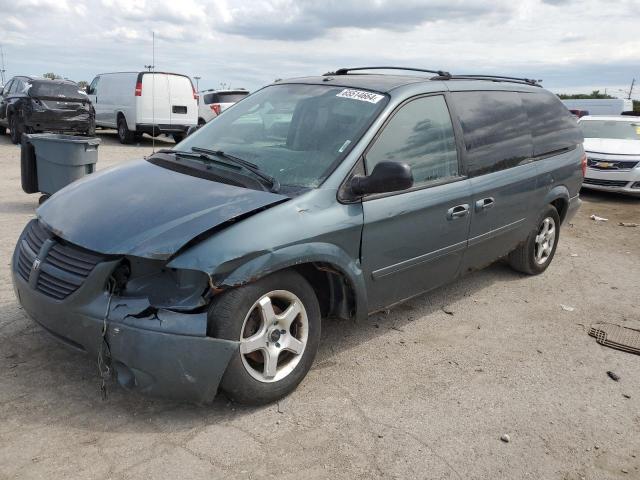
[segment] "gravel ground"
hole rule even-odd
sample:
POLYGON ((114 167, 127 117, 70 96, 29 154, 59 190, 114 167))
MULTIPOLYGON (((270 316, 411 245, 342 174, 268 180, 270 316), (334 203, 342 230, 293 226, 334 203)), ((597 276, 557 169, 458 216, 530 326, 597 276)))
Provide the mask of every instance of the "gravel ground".
MULTIPOLYGON (((17 237, 37 206, 37 195, 25 195, 20 188, 19 149, 0 136, 0 246, 3 260, 0 272, 0 478, 152 478, 229 479, 268 478, 529 479, 640 479, 640 357, 602 347, 586 334, 590 324, 605 321, 640 329, 640 229, 618 226, 619 221, 640 223, 640 200, 585 192, 584 204, 572 226, 564 226, 554 263, 544 275, 533 278, 514 273, 502 262, 363 322, 324 321, 323 342, 314 367, 298 389, 281 404, 258 408, 237 407, 220 396, 212 406, 202 407, 145 398, 113 388, 107 401, 101 401, 94 360, 66 350, 24 316, 14 297, 8 265, 17 237), (610 219, 600 224, 588 218, 592 213, 610 219), (619 383, 607 377, 608 369, 620 375, 619 383), (574 311, 563 310, 561 305, 575 307, 574 311), (499 440, 508 433, 510 443, 499 440)), ((120 146, 112 133, 102 133, 99 169, 151 152, 151 141, 146 136, 138 146, 120 146)))

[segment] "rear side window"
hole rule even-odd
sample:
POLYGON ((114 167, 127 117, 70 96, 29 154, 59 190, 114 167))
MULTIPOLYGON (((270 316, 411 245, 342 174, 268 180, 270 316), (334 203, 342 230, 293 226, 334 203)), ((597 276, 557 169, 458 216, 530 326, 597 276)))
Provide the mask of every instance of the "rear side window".
POLYGON ((531 131, 527 115, 523 107, 519 94, 515 92, 499 91, 452 92, 456 112, 461 123, 466 151, 468 175, 472 177, 513 167, 530 161, 533 149, 531 131))
POLYGON ((439 95, 414 100, 403 106, 391 119, 366 155, 365 161, 367 172, 371 172, 376 164, 383 161, 391 161, 407 163, 411 167, 414 179, 414 185, 418 186, 433 181, 458 176, 458 159, 454 133, 448 109, 443 96, 439 95))
POLYGON ((572 148, 577 144, 582 142, 582 135, 578 126, 571 114, 556 96, 547 92, 542 91, 534 93, 521 93, 522 102, 530 122, 533 139, 533 156, 537 157, 564 149, 572 148))

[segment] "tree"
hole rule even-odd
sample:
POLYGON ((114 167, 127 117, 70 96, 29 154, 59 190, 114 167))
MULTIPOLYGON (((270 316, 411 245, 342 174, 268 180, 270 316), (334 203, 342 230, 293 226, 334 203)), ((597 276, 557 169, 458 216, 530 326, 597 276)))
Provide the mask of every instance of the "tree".
POLYGON ((610 99, 617 98, 601 92, 599 90, 595 90, 590 94, 558 94, 559 99, 566 99, 610 99))
POLYGON ((640 100, 633 100, 633 111, 640 113, 640 100))
POLYGON ((61 79, 62 77, 52 72, 48 72, 48 73, 43 74, 43 78, 47 78, 52 80, 61 79))
POLYGON ((86 87, 89 85, 87 81, 82 80, 77 82, 79 88, 83 90, 86 90, 86 87))

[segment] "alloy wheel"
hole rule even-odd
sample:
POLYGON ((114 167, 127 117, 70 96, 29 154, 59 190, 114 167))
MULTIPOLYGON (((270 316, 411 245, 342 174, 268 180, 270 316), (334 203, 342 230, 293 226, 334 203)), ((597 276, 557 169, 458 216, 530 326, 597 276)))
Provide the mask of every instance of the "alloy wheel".
POLYGON ((258 381, 268 383, 280 381, 291 373, 301 360, 308 340, 309 324, 306 310, 301 300, 292 292, 284 290, 275 290, 264 295, 254 303, 246 316, 241 330, 240 347, 240 353, 243 365, 249 374, 258 381))
POLYGON ((550 217, 546 217, 541 223, 538 232, 535 238, 534 249, 534 257, 537 264, 542 265, 546 263, 552 254, 556 238, 556 223, 554 219, 550 217))

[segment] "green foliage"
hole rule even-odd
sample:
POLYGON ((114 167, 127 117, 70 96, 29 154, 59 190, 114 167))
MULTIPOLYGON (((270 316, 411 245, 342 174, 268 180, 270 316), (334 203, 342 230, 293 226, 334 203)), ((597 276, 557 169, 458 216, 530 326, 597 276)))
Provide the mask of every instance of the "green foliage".
POLYGON ((633 111, 638 112, 640 113, 640 100, 633 100, 633 111))
POLYGON ((80 88, 80 89, 84 90, 89 85, 87 81, 81 80, 82 81, 78 81, 77 83, 80 88))
POLYGON ((61 79, 62 77, 52 72, 48 72, 48 73, 43 74, 43 78, 47 78, 52 80, 61 79))
POLYGON ((594 90, 591 94, 558 94, 558 97, 563 100, 568 99, 610 99, 617 98, 606 94, 602 93, 598 90, 594 90))

